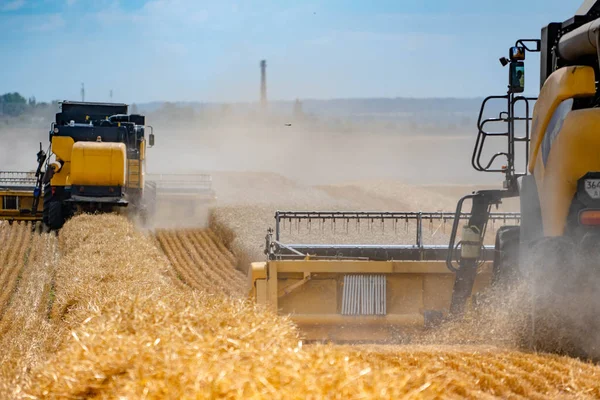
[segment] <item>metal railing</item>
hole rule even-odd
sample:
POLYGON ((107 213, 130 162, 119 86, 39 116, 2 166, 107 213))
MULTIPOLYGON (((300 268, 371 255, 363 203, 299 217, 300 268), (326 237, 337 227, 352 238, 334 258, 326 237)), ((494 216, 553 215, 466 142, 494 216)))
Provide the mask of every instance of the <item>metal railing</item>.
MULTIPOLYGON (((328 258, 340 258, 382 260, 446 260, 449 252, 449 245, 425 245, 423 238, 423 225, 428 222, 439 221, 445 222, 456 220, 457 213, 453 212, 377 212, 319 211, 276 211, 275 216, 275 233, 271 229, 267 235, 265 252, 270 259, 301 258, 308 254, 319 257, 328 258), (399 224, 414 221, 416 226, 415 243, 411 244, 407 243, 390 245, 334 244, 293 244, 283 243, 281 239, 282 225, 287 220, 290 224, 295 220, 299 225, 302 220, 307 220, 307 227, 309 231, 313 220, 322 230, 326 221, 330 221, 334 232, 337 223, 341 222, 343 230, 347 231, 351 221, 355 221, 358 225, 363 220, 368 221, 369 225, 379 222, 383 225, 387 221, 391 220, 395 231, 399 224)), ((502 212, 490 214, 490 221, 496 221, 520 223, 521 213, 502 212)), ((472 216, 468 213, 460 213, 458 220, 467 220, 472 216)), ((492 250, 493 246, 485 249, 492 250)))
POLYGON ((0 171, 0 188, 14 189, 18 189, 22 190, 25 189, 29 190, 29 189, 33 190, 36 185, 37 179, 35 175, 35 171, 30 171, 26 172, 20 171, 0 171))
POLYGON ((209 174, 146 174, 146 181, 152 183, 156 189, 157 193, 171 193, 175 192, 180 193, 208 193, 212 192, 212 176, 209 174))
POLYGON ((499 172, 507 175, 507 180, 511 180, 520 176, 525 175, 526 171, 516 171, 515 160, 515 143, 523 143, 525 147, 525 166, 528 162, 529 144, 532 118, 531 113, 532 108, 529 102, 535 102, 537 98, 519 96, 515 96, 511 92, 506 95, 500 96, 488 96, 482 103, 479 114, 477 123, 478 133, 471 160, 472 165, 475 170, 483 172, 499 172), (505 151, 496 152, 486 163, 481 160, 486 140, 491 137, 506 137, 507 142, 505 151), (508 110, 499 113, 498 117, 484 119, 484 112, 489 101, 493 100, 503 100, 507 102, 508 110), (489 131, 487 126, 491 124, 497 124, 499 123, 505 124, 505 130, 497 131, 489 131), (525 116, 516 116, 515 106, 520 103, 524 103, 525 116), (515 122, 524 122, 524 131, 522 136, 516 135, 515 122), (494 167, 495 161, 501 157, 505 157, 506 165, 501 167, 494 167))

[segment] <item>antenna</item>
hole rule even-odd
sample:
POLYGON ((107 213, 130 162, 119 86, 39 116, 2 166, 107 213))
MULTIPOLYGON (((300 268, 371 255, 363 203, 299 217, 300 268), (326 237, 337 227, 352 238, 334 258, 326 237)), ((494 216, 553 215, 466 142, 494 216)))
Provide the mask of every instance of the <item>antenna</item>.
POLYGON ((113 99, 113 91, 111 88, 109 93, 110 99, 111 103, 113 99))
POLYGON ((84 83, 81 83, 81 96, 82 102, 85 102, 85 92, 84 83))

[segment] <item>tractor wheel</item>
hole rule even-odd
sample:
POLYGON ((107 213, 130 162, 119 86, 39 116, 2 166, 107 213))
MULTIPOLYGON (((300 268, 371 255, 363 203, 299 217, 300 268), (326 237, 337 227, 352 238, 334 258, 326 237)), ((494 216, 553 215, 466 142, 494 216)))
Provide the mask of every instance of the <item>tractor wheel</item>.
POLYGON ((600 325, 598 319, 599 301, 598 273, 578 256, 577 246, 569 239, 562 237, 549 237, 541 240, 533 246, 530 271, 532 303, 530 316, 531 346, 537 351, 556 353, 576 357, 597 359, 600 354, 600 349, 596 339, 596 333, 600 325))
POLYGON ((63 205, 58 201, 50 201, 48 205, 48 226, 53 230, 57 230, 61 229, 65 222, 65 216, 63 210, 63 205))
POLYGON ((495 246, 495 250, 492 274, 492 286, 511 286, 517 283, 521 275, 519 269, 520 231, 520 226, 503 226, 497 232, 495 246))
POLYGON ((43 191, 43 208, 42 219, 43 223, 47 226, 49 226, 49 206, 52 199, 52 195, 51 186, 49 182, 44 184, 43 191))

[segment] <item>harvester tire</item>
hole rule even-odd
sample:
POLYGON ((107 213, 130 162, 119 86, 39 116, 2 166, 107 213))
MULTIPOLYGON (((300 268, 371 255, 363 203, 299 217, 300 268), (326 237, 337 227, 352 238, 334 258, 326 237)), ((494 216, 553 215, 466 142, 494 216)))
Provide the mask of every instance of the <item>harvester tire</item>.
POLYGON ((570 239, 563 237, 549 237, 542 239, 533 246, 531 260, 531 293, 532 297, 531 312, 531 347, 537 351, 562 354, 574 357, 598 359, 600 352, 598 345, 590 340, 595 338, 598 325, 597 316, 594 305, 599 300, 589 297, 590 283, 590 277, 584 263, 576 257, 576 247, 570 239))
POLYGON ((47 226, 49 226, 49 205, 52 199, 52 196, 51 187, 50 183, 45 183, 43 189, 43 206, 42 219, 43 223, 47 226))
POLYGON ((61 229, 65 222, 65 218, 63 210, 63 205, 58 201, 50 201, 48 205, 48 224, 49 228, 53 230, 57 230, 61 229))
POLYGON ((521 275, 519 269, 520 230, 520 226, 504 226, 498 229, 496 236, 495 249, 492 274, 492 285, 497 286, 510 286, 516 284, 520 279, 521 275))

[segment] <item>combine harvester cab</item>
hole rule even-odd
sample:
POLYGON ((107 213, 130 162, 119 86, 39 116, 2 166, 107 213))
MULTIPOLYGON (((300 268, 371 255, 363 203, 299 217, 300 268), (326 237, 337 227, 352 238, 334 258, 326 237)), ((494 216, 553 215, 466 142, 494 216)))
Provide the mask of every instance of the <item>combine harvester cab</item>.
MULTIPOLYGON (((452 254, 446 245, 426 245, 423 239, 423 225, 469 219, 471 215, 437 212, 432 213, 410 212, 277 212, 275 216, 275 231, 269 230, 266 239, 267 262, 253 262, 248 273, 252 299, 283 315, 290 315, 308 340, 346 342, 393 342, 409 340, 411 334, 439 325, 449 314, 452 307, 452 295, 457 273, 447 268, 446 261, 452 254), (402 245, 318 244, 300 244, 284 243, 282 239, 282 226, 284 222, 309 231, 311 225, 338 227, 343 231, 353 226, 367 230, 375 224, 393 231, 400 225, 411 224, 415 227, 415 243, 402 245)), ((473 293, 489 286, 492 279, 494 252, 494 246, 482 246, 476 235, 472 242, 462 241, 460 253, 478 266, 473 293)), ((519 213, 497 213, 490 216, 490 221, 519 221, 519 213)))

